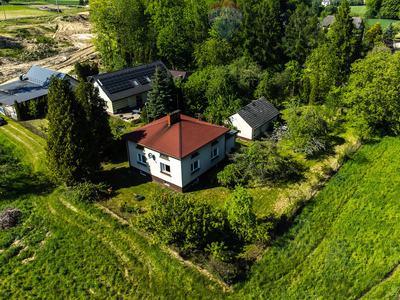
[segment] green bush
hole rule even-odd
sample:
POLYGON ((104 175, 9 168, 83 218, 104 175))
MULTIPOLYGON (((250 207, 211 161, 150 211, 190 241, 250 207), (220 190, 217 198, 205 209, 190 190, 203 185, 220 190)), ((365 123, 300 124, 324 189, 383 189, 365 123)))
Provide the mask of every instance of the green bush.
POLYGON ((55 43, 53 39, 48 37, 43 36, 39 36, 38 38, 37 36, 36 42, 37 44, 41 44, 40 43, 53 45, 55 43))
POLYGON ((73 199, 78 202, 82 202, 91 203, 95 201, 100 200, 106 192, 107 188, 106 184, 102 183, 96 184, 89 181, 79 183, 73 187, 73 199))

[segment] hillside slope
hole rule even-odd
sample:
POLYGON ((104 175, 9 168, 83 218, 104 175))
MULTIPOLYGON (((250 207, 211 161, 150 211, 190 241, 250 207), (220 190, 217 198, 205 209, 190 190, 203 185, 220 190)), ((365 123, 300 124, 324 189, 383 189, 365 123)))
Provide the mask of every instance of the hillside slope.
POLYGON ((400 275, 396 268, 400 261, 400 204, 398 192, 400 187, 400 138, 386 138, 378 143, 366 145, 338 172, 325 188, 303 211, 297 218, 291 229, 281 238, 276 241, 260 262, 253 266, 252 277, 241 287, 240 294, 249 298, 268 299, 354 299, 362 297, 370 299, 397 299, 400 291, 399 279, 400 275))

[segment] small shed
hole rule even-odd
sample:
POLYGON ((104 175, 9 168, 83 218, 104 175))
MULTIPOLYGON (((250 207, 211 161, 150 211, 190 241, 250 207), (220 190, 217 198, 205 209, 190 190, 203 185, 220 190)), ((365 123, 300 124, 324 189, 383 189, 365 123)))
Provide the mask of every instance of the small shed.
POLYGON ((237 135, 238 138, 249 141, 254 140, 258 138, 266 131, 267 131, 273 121, 277 121, 277 119, 280 113, 265 97, 263 97, 247 105, 229 116, 229 121, 239 132, 237 135))

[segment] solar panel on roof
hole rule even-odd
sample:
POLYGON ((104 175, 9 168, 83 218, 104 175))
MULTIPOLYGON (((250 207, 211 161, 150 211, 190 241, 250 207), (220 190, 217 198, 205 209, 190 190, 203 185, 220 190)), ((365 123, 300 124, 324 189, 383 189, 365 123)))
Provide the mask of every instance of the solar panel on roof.
POLYGON ((143 77, 138 77, 137 80, 141 85, 147 84, 148 83, 146 79, 143 77))
POLYGON ((128 81, 123 81, 116 84, 112 84, 105 87, 108 92, 112 94, 120 91, 128 89, 133 87, 131 83, 128 81))

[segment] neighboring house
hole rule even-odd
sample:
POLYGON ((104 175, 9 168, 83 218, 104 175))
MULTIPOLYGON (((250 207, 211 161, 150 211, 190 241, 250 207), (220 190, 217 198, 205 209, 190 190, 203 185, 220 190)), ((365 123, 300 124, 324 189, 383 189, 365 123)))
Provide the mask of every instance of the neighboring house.
MULTIPOLYGON (((336 18, 332 15, 328 15, 328 16, 324 18, 322 25, 323 29, 324 28, 328 27, 332 25, 335 19, 336 18)), ((361 17, 353 17, 353 23, 355 26, 356 30, 360 29, 361 26, 363 21, 361 17)))
POLYGON ((276 121, 280 113, 265 97, 263 97, 247 105, 241 109, 232 114, 228 118, 231 124, 239 130, 238 137, 242 139, 247 141, 254 140, 260 137, 270 126, 271 122, 276 121))
POLYGON ((146 125, 123 136, 127 143, 128 160, 132 171, 136 174, 141 175, 181 192, 197 180, 199 176, 222 161, 229 152, 234 148, 237 131, 203 121, 183 115, 178 110, 160 119, 146 125))
POLYGON ((47 96, 48 92, 48 85, 49 85, 51 76, 54 75, 63 80, 69 81, 74 90, 77 86, 79 82, 67 74, 39 67, 33 65, 26 74, 25 76, 20 75, 18 80, 6 84, 0 85, 0 112, 12 118, 17 119, 14 103, 15 99, 19 103, 27 101, 34 100, 47 96))
POLYGON ((321 5, 326 6, 324 7, 331 5, 331 1, 329 0, 322 0, 321 5))
POLYGON ((193 73, 185 71, 169 70, 169 71, 174 78, 178 78, 184 82, 185 82, 189 79, 187 78, 193 73))
POLYGON ((99 88, 99 94, 105 101, 107 105, 106 111, 113 114, 121 112, 130 108, 143 106, 147 99, 147 93, 153 89, 150 85, 151 80, 155 73, 156 67, 159 67, 166 75, 168 71, 164 64, 160 61, 149 63, 103 74, 91 76, 89 80, 94 86, 99 88))

